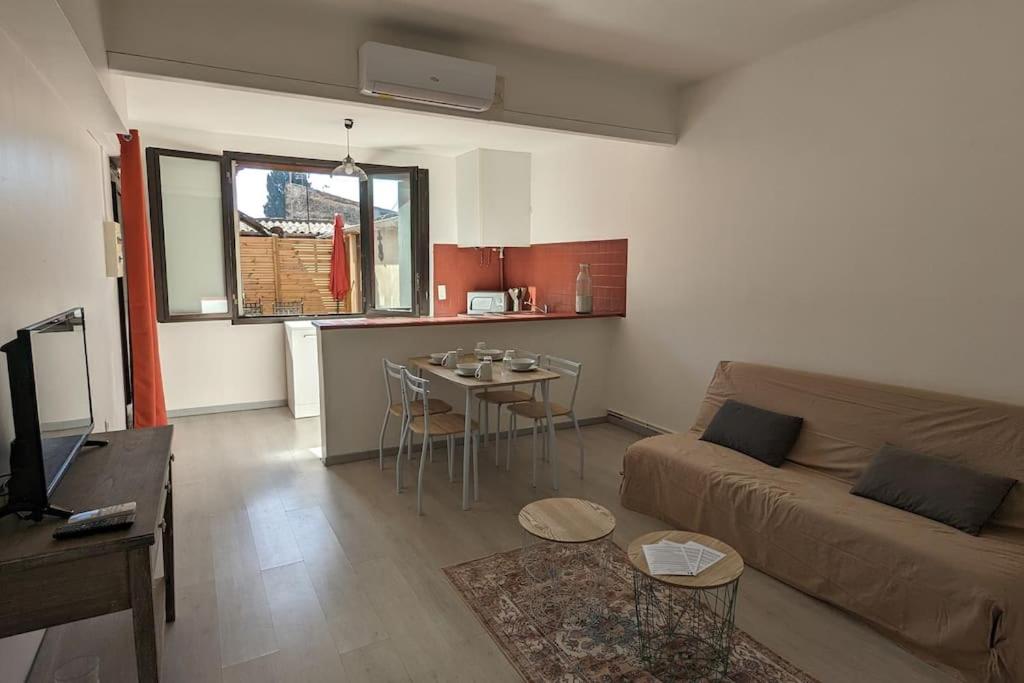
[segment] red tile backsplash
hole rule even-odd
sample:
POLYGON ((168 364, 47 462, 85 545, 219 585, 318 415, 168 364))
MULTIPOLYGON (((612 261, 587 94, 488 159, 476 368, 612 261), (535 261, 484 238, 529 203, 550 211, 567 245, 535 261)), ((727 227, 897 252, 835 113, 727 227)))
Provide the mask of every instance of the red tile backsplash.
POLYGON ((499 260, 497 251, 490 248, 460 248, 452 244, 434 244, 434 282, 433 295, 435 316, 452 316, 466 311, 466 294, 471 291, 498 291, 500 283, 499 260), (446 298, 443 302, 438 299, 437 285, 446 285, 446 298))
MULTIPOLYGON (((542 244, 525 247, 505 248, 504 271, 505 288, 516 286, 532 286, 536 288, 537 304, 548 306, 549 311, 562 313, 575 311, 575 282, 580 263, 589 263, 593 287, 593 309, 595 313, 626 313, 626 274, 628 250, 628 239, 542 244)), ((459 248, 454 245, 438 244, 434 246, 435 316, 452 315, 465 311, 467 291, 500 289, 500 273, 497 252, 487 249, 459 248), (439 283, 447 286, 447 300, 443 302, 435 300, 439 283), (491 255, 485 265, 486 255, 491 255)))

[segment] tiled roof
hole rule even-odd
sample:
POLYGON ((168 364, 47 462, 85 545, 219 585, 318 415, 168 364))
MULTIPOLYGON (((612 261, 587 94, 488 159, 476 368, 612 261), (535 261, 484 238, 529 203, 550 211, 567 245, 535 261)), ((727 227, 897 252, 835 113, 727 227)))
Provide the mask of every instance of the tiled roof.
MULTIPOLYGON (((333 221, 304 221, 280 219, 259 218, 253 219, 268 230, 276 233, 278 228, 286 237, 303 237, 329 239, 333 237, 333 221)), ((375 226, 379 229, 396 229, 398 224, 397 216, 375 220, 375 226)), ((243 221, 240 226, 240 233, 244 235, 255 235, 260 234, 243 221)), ((357 225, 346 225, 344 229, 345 234, 358 234, 361 226, 357 225)))

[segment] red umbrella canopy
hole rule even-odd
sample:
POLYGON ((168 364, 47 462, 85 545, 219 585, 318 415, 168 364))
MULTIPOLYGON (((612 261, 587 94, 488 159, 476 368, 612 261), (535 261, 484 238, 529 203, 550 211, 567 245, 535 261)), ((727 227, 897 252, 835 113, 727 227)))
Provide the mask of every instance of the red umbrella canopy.
POLYGON ((336 213, 334 221, 333 246, 331 260, 330 281, 329 285, 332 296, 338 300, 343 299, 350 289, 350 279, 348 267, 348 258, 346 244, 344 236, 344 219, 340 213, 336 213))

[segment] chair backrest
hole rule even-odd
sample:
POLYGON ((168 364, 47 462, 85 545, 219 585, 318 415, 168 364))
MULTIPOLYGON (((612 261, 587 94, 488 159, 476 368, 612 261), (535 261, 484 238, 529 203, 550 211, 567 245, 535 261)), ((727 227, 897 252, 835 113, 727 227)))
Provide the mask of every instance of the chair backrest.
POLYGON ((540 364, 546 369, 556 372, 564 377, 569 377, 573 379, 570 402, 568 407, 572 411, 574 407, 582 369, 582 363, 549 355, 541 356, 540 364))
POLYGON ((409 372, 407 368, 402 368, 401 372, 402 378, 401 389, 402 387, 402 400, 404 412, 408 416, 412 415, 411 407, 412 401, 421 400, 423 405, 423 415, 425 423, 429 430, 429 419, 430 415, 429 408, 430 381, 426 379, 418 377, 409 372))
POLYGON ((389 407, 395 402, 392 395, 391 384, 392 379, 400 383, 403 381, 403 372, 406 368, 403 365, 392 362, 385 358, 382 360, 387 398, 389 407))
MULTIPOLYGON (((544 357, 543 354, 539 354, 534 352, 523 350, 515 350, 515 358, 525 358, 532 359, 538 366, 542 366, 544 357)), ((537 382, 530 383, 531 396, 533 400, 537 400, 537 382)), ((512 389, 515 389, 517 385, 513 385, 512 389)))

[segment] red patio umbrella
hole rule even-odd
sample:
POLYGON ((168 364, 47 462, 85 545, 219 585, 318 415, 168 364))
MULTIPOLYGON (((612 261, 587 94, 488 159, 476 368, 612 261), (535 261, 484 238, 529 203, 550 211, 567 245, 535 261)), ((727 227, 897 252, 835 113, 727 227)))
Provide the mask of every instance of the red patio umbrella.
POLYGON ((336 213, 334 220, 333 246, 331 260, 330 280, 329 285, 332 296, 337 300, 342 300, 350 289, 350 279, 349 275, 347 251, 344 234, 344 221, 341 214, 336 213))

